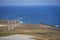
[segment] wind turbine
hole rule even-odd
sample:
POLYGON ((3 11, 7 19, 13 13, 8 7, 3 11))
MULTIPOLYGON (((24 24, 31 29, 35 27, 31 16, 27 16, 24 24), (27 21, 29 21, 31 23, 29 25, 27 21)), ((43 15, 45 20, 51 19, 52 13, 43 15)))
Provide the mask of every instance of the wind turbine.
MULTIPOLYGON (((8 28, 7 26, 8 29, 6 30, 10 31, 11 29, 10 25, 10 21, 8 21, 8 28)), ((8 16, 5 17, 9 20, 8 16)))
POLYGON ((12 24, 13 29, 14 28, 16 28, 17 26, 18 21, 20 23, 24 23, 22 21, 23 17, 18 17, 20 18, 16 18, 14 21, 14 27, 13 26, 13 21, 12 24))
POLYGON ((12 27, 13 29, 17 27, 17 24, 18 22, 22 24, 23 23, 25 22, 22 21, 24 17, 27 17, 25 16, 23 17, 21 17, 15 18, 14 23, 14 25, 12 21, 12 27))

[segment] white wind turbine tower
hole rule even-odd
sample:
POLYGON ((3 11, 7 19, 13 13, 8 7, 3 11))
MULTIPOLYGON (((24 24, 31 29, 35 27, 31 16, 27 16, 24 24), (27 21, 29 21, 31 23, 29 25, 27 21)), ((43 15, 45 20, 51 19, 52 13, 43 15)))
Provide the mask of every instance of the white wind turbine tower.
POLYGON ((16 24, 17 26, 17 21, 15 20, 13 21, 12 22, 12 29, 16 28, 17 27, 16 24))
MULTIPOLYGON (((11 29, 10 25, 10 21, 8 21, 8 28, 7 26, 8 29, 6 30, 10 31, 11 29)), ((9 19, 7 15, 6 17, 8 19, 9 19)))
POLYGON ((10 23, 8 20, 8 31, 10 31, 10 25, 9 27, 10 23))

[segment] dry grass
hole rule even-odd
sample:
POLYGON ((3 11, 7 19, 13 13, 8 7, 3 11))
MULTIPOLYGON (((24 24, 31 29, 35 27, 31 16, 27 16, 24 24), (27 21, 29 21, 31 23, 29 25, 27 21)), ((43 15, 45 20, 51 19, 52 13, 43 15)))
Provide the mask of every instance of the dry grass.
POLYGON ((50 29, 42 28, 44 29, 36 29, 35 27, 35 30, 34 27, 32 27, 28 28, 30 27, 26 28, 28 27, 25 28, 21 27, 8 31, 7 30, 6 26, 5 28, 0 28, 0 36, 4 36, 17 34, 21 34, 28 35, 32 35, 36 37, 33 39, 40 40, 60 40, 60 31, 56 31, 54 28, 54 30, 50 29), (6 30, 6 32, 1 31, 3 30, 6 30), (31 28, 32 28, 33 28, 32 30, 31 28))

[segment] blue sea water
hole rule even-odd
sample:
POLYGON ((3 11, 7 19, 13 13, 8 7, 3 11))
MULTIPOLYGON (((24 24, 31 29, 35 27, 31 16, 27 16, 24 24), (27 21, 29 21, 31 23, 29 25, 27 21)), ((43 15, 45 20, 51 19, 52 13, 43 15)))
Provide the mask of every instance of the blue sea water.
POLYGON ((23 17, 22 21, 25 23, 34 24, 40 24, 41 23, 53 25, 60 25, 60 6, 0 6, 0 19, 9 20, 14 20, 19 17, 23 17))

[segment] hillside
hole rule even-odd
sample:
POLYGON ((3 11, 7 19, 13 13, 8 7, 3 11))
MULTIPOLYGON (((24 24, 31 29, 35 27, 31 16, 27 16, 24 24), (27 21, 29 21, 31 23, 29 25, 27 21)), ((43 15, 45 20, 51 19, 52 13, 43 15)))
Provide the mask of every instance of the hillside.
POLYGON ((56 28, 56 27, 52 25, 42 24, 22 24, 14 20, 0 20, 0 25, 1 25, 7 25, 2 27, 0 26, 0 36, 4 36, 14 34, 21 34, 32 35, 37 36, 33 39, 42 40, 59 40, 60 38, 60 28, 56 28), (8 24, 8 22, 9 22, 9 23, 8 24), (13 25, 12 26, 12 24, 13 24, 13 25), (8 27, 9 27, 9 28, 8 29, 8 27))
POLYGON ((8 27, 12 27, 12 26, 17 28, 20 29, 46 29, 55 30, 53 29, 57 30, 55 29, 59 30, 60 28, 56 28, 56 27, 52 25, 42 24, 22 24, 14 20, 0 20, 0 25, 5 25, 6 27, 10 26, 8 27))

